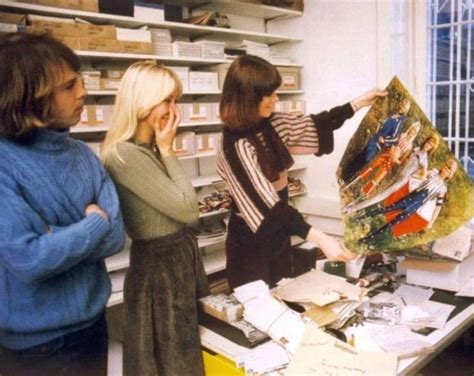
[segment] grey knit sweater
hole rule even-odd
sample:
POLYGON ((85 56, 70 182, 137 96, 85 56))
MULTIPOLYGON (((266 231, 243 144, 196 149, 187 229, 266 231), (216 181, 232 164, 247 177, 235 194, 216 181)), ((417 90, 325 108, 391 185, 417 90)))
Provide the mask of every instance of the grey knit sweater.
POLYGON ((111 156, 106 163, 106 167, 117 187, 126 229, 129 236, 134 240, 145 240, 159 237, 175 233, 185 225, 194 222, 198 219, 199 212, 195 190, 175 156, 169 156, 161 159, 148 145, 129 142, 123 142, 116 145, 121 160, 115 156, 111 156))

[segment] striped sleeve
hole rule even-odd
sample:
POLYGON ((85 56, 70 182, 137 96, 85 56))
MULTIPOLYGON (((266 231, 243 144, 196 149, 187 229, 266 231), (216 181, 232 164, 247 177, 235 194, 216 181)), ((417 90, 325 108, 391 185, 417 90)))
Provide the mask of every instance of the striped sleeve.
POLYGON ((334 145, 333 131, 339 128, 349 118, 353 116, 354 112, 349 102, 342 106, 335 107, 329 111, 325 111, 318 114, 302 116, 298 116, 277 112, 273 113, 270 120, 274 128, 281 138, 291 154, 316 154, 317 156, 332 153, 334 145))
POLYGON ((305 238, 310 226, 306 224, 300 213, 290 206, 280 201, 279 197, 272 184, 264 175, 258 163, 256 152, 254 148, 247 139, 243 138, 236 141, 233 145, 218 153, 217 164, 217 171, 227 183, 228 189, 241 216, 258 239, 266 240, 272 233, 284 231, 289 235, 298 235, 305 238))

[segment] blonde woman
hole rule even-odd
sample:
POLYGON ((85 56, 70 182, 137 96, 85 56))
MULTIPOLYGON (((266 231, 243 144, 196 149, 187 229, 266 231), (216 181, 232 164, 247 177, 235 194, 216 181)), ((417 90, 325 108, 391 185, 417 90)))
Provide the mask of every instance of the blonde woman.
POLYGON ((152 62, 139 62, 130 66, 122 79, 117 95, 113 113, 113 122, 102 147, 101 156, 117 187, 121 203, 126 229, 132 240, 130 263, 124 286, 125 327, 124 336, 124 375, 204 375, 197 319, 197 299, 208 294, 208 286, 196 240, 186 225, 198 220, 198 205, 194 189, 174 154, 172 146, 180 119, 180 115, 176 103, 182 92, 181 82, 173 71, 152 62))

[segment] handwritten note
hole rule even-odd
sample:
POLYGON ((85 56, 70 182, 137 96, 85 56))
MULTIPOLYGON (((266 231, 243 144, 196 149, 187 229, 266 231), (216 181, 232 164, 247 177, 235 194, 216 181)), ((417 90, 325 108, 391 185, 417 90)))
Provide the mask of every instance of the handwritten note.
POLYGON ((377 376, 384 375, 388 376, 396 374, 397 364, 397 358, 394 354, 384 353, 358 352, 352 347, 326 333, 312 325, 307 325, 302 341, 284 374, 288 376, 313 375, 320 376, 324 375, 335 376, 377 376))

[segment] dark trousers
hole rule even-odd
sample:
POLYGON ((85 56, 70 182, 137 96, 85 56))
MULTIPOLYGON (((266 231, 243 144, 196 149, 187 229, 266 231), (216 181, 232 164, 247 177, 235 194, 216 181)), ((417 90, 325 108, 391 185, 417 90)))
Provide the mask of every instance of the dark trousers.
POLYGON ((107 376, 107 360, 108 346, 107 325, 104 313, 92 326, 25 350, 9 350, 0 346, 0 376, 107 376))

